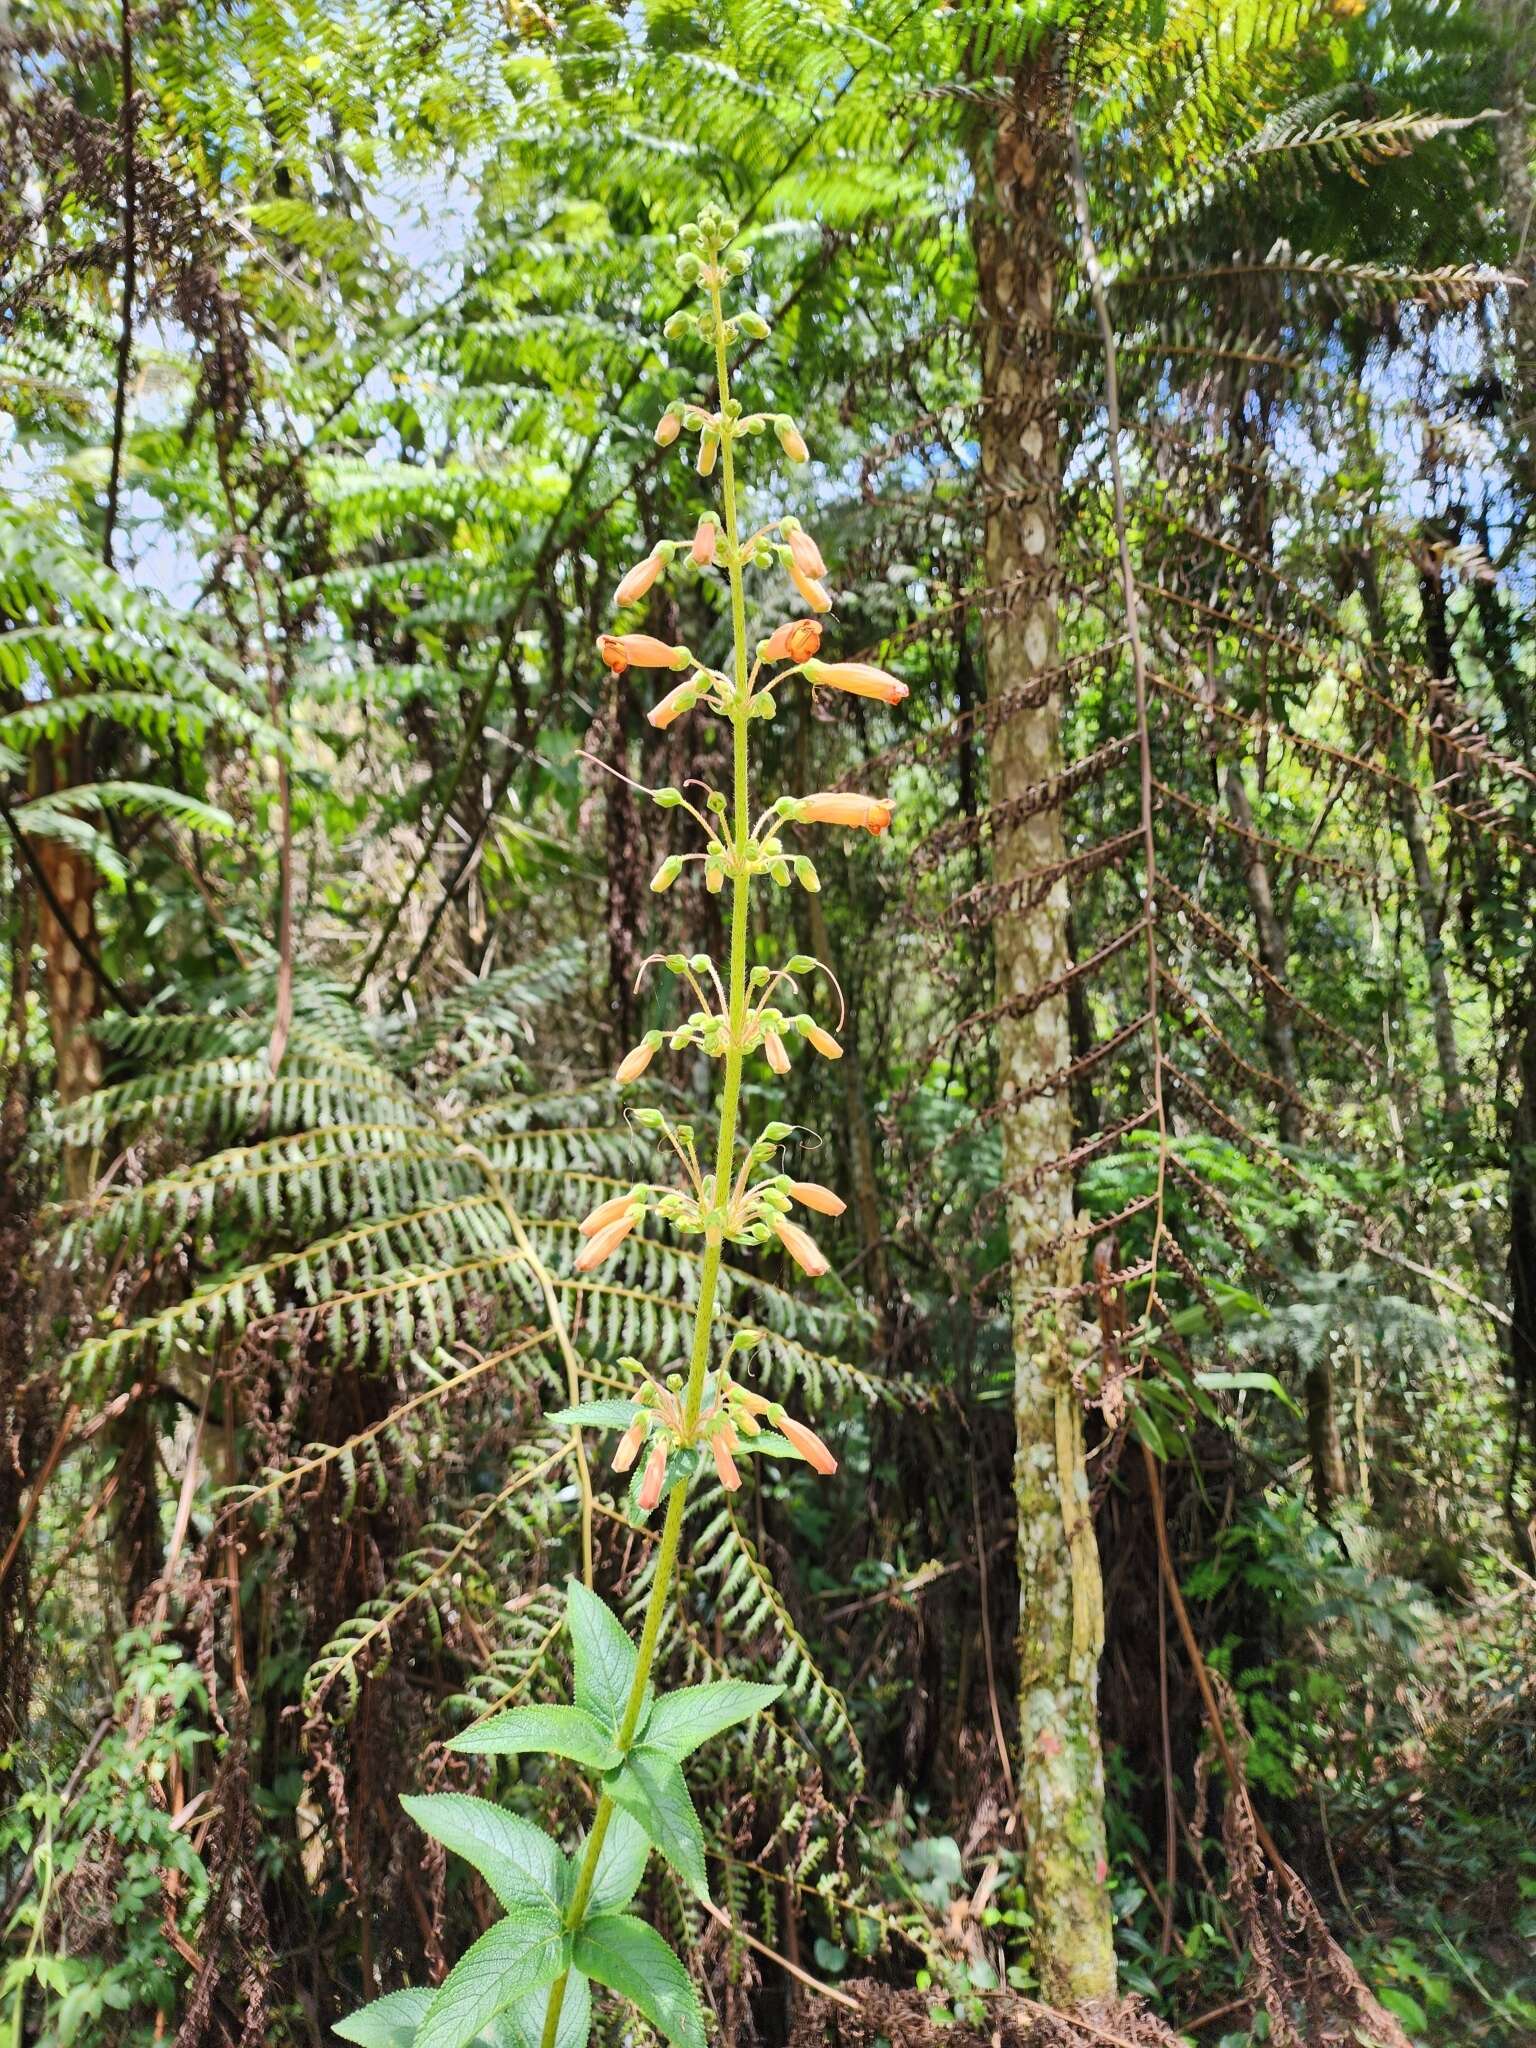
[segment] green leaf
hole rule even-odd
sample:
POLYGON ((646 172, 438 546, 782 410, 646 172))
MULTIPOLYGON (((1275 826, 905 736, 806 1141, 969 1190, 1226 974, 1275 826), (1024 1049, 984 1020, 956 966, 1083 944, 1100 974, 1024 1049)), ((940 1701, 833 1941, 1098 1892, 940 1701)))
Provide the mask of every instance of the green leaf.
POLYGON ((637 1404, 615 1399, 591 1401, 558 1410, 546 1416, 544 1421, 557 1428, 583 1426, 626 1429, 638 1413, 637 1404))
POLYGON ((1278 1379, 1269 1372, 1252 1370, 1248 1371, 1204 1371, 1194 1374, 1194 1383, 1203 1389, 1216 1390, 1250 1390, 1266 1392, 1277 1398, 1296 1415, 1300 1416, 1302 1412, 1295 1400, 1278 1379))
POLYGON ((612 1611, 578 1580, 568 1583, 567 1622, 572 1640, 576 1703, 608 1728, 616 1730, 621 1722, 633 1681, 637 1658, 636 1648, 612 1611))
POLYGON ((660 1934, 631 1915, 600 1915, 586 1921, 575 1936, 575 1960, 578 1968, 631 2001, 675 2048, 706 2048, 704 2021, 697 1994, 682 1964, 660 1934))
POLYGON ((468 1728, 446 1745, 457 1753, 511 1755, 532 1752, 546 1752, 565 1757, 597 1770, 611 1770, 621 1759, 609 1731, 581 1706, 533 1705, 515 1708, 468 1728))
MULTIPOLYGON (((542 2048, 544 2025, 553 1985, 526 1994, 493 2021, 487 2036, 496 2048, 542 2048)), ((591 2006, 589 1981, 579 1970, 572 1968, 566 1980, 554 2048, 585 2048, 591 2026, 591 2006)))
POLYGON ((641 1730, 641 1741, 680 1761, 711 1737, 765 1709, 783 1693, 782 1685, 726 1680, 677 1690, 657 1698, 641 1730))
POLYGON ((357 2044, 359 2048, 412 2048, 417 2029, 434 1996, 431 1989, 411 1988, 394 1992, 372 2002, 335 2024, 332 2031, 343 2040, 357 2044))
POLYGON ((1384 1987, 1376 1993, 1381 2004, 1398 2019, 1402 2021, 1415 2032, 1423 2032, 1428 2027, 1428 2017, 1423 2007, 1410 1993, 1400 1987, 1384 1987))
POLYGON ((465 2048, 495 2017, 523 1995, 553 1981, 571 1961, 571 1937, 553 1910, 520 1907, 473 1944, 437 1991, 418 2028, 413 2048, 465 2048))
POLYGON ((599 1855, 588 1906, 592 1912, 616 1911, 628 1905, 640 1884, 650 1852, 650 1841, 644 1828, 622 1807, 616 1807, 611 1813, 599 1855))
POLYGON ((527 1905, 561 1911, 563 1855, 557 1845, 535 1825, 483 1799, 456 1794, 403 1797, 401 1806, 420 1827, 480 1872, 505 1910, 527 1905))
POLYGON ((630 1752, 622 1768, 604 1780, 608 1795, 639 1822, 651 1841, 697 1895, 709 1898, 702 1830, 679 1765, 665 1752, 642 1745, 630 1752))

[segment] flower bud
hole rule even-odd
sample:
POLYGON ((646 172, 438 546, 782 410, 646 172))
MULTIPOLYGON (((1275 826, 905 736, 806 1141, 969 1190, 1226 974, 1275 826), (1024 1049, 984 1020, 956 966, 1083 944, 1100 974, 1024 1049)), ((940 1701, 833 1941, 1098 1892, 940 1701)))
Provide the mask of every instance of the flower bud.
POLYGON ((809 1277, 820 1277, 829 1270, 829 1262, 811 1237, 805 1231, 784 1217, 774 1216, 768 1219, 770 1227, 788 1253, 809 1277))
POLYGON ((799 1022, 800 1033, 820 1054, 829 1059, 842 1058, 842 1047, 829 1033, 808 1018, 799 1022))
POLYGON ((672 646, 650 635, 638 633, 600 635, 597 643, 599 654, 606 665, 616 674, 623 674, 628 667, 680 669, 688 665, 692 658, 686 648, 672 646))
POLYGON ((768 1064, 773 1072, 780 1075, 787 1074, 790 1070, 790 1059, 781 1037, 776 1031, 768 1030, 763 1035, 763 1047, 768 1064))
POLYGON ((634 1228, 634 1219, 626 1214, 603 1227, 585 1242, 575 1262, 575 1271, 585 1273, 593 1270, 611 1256, 634 1228))
POLYGON ((680 421, 677 414, 669 410, 662 415, 655 430, 655 441, 657 445, 664 448, 676 441, 680 431, 680 421))
POLYGON ((696 566, 705 567, 712 565, 716 558, 718 531, 714 516, 705 514, 698 523, 690 550, 690 559, 696 566))
POLYGON ((612 1459, 612 1470, 623 1474, 631 1469, 648 1433, 649 1417, 642 1412, 636 1416, 621 1438, 612 1459))
POLYGON ((731 1446, 727 1436, 729 1425, 727 1424, 709 1439, 716 1467, 722 1485, 729 1493, 738 1490, 743 1482, 731 1454, 731 1446))
POLYGON ((834 1217, 842 1215, 846 1209, 845 1201, 833 1191, 818 1183, 791 1182, 787 1192, 792 1200, 816 1212, 834 1217))
POLYGON ((825 792, 813 794, 802 799, 794 815, 797 822, 822 824, 854 828, 861 827, 876 835, 883 833, 892 821, 893 805, 887 800, 877 799, 855 793, 825 792))
POLYGON ((663 860, 652 879, 650 887, 654 893, 663 893, 673 885, 681 875, 683 863, 681 857, 673 855, 663 860))
POLYGON ((692 709, 698 700, 699 691, 697 685, 691 680, 676 686, 647 711, 647 720, 657 729, 664 730, 680 716, 692 709))
POLYGON ((824 578, 828 572, 820 550, 814 539, 802 529, 797 527, 786 534, 786 541, 792 560, 807 577, 824 578))
POLYGON ((799 594, 815 613, 824 613, 831 609, 832 600, 825 588, 819 581, 803 572, 792 556, 788 565, 790 578, 799 594))
POLYGON ((642 1511, 648 1512, 656 1506, 660 1498, 665 1474, 667 1457, 665 1440, 658 1438, 648 1457, 638 1498, 638 1505, 642 1511))
POLYGON ((837 1460, 816 1433, 794 1418, 782 1413, 773 1419, 777 1429, 800 1455, 820 1474, 827 1476, 837 1472, 837 1460))
POLYGON ((812 862, 803 856, 796 856, 793 863, 795 876, 805 890, 809 893, 815 894, 820 892, 819 876, 812 862))
POLYGON ((601 1204, 586 1216, 577 1227, 583 1237, 590 1237, 626 1213, 633 1204, 635 1198, 630 1192, 613 1197, 601 1204))
POLYGON ((800 432, 787 417, 781 417, 776 423, 776 431, 781 446, 787 458, 794 463, 799 464, 808 461, 808 448, 800 432))
POLYGON ((667 556, 663 544, 658 544, 645 558, 630 569, 617 586, 614 595, 615 607, 622 608, 637 601, 649 591, 667 565, 667 556))
POLYGON ((823 630, 819 621, 813 618, 788 621, 778 627, 770 637, 758 647, 759 658, 767 664, 788 660, 801 663, 815 655, 820 645, 823 630))
POLYGON ((712 430, 706 430, 702 438, 696 462, 696 472, 700 477, 709 477, 714 469, 719 446, 719 435, 712 430))
POLYGON ((657 1047, 647 1036, 624 1057, 615 1074, 617 1085, 627 1085, 640 1077, 648 1067, 654 1056, 657 1047))
POLYGON ((662 330, 664 338, 670 341, 678 340, 692 331, 696 323, 694 315, 686 311, 680 310, 672 314, 664 324, 662 330))
POLYGON ((854 662, 830 663, 812 659, 805 662, 804 671, 813 684, 834 688, 850 694, 879 700, 891 705, 899 704, 909 694, 907 685, 883 670, 868 664, 854 662))

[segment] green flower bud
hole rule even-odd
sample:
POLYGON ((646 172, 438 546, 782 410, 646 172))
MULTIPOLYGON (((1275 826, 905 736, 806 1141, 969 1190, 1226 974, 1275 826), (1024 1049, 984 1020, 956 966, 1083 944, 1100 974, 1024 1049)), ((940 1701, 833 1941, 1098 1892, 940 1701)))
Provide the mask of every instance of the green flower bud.
POLYGON ((670 341, 676 341, 693 330, 696 324, 692 315, 688 312, 680 311, 673 314, 665 323, 662 331, 665 338, 670 341))
POLYGON ((773 1121, 763 1128, 762 1139, 772 1144, 782 1143, 793 1134, 795 1126, 779 1121, 773 1121))
POLYGON ((803 856, 795 856, 793 865, 796 878, 809 893, 819 893, 820 883, 815 867, 809 859, 803 856))
POLYGON ((674 855, 666 858, 660 865, 652 879, 651 888, 653 892, 660 893, 670 888, 682 874, 683 862, 681 857, 674 855))
POLYGON ((802 975, 812 972, 818 964, 812 957, 802 954, 798 954, 791 957, 786 964, 787 970, 790 974, 802 975))
POLYGON ((770 331, 768 323, 762 316, 752 312, 743 312, 738 317, 738 323, 743 333, 753 340, 762 340, 767 338, 770 331))
POLYGON ((680 806, 684 800, 681 791, 671 785, 652 791, 652 800, 658 807, 670 809, 680 806))

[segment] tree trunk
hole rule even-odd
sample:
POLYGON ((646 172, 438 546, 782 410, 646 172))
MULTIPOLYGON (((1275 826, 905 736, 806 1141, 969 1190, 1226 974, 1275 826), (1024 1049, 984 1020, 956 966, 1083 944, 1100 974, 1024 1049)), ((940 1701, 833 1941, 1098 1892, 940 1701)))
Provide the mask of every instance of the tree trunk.
POLYGON ((1310 1366, 1305 1376, 1306 1419, 1314 1503, 1319 1519, 1326 1521, 1335 1505, 1348 1495, 1348 1483, 1338 1422, 1334 1377, 1331 1362, 1322 1357, 1310 1366))
POLYGON ((1068 889, 1059 881, 1042 904, 1024 909, 1030 879, 1065 855, 1061 809, 1040 797, 1063 766, 1061 683, 1056 675, 1060 466, 1051 326, 1065 152, 1050 67, 1044 61, 1020 77, 994 135, 979 153, 973 226, 981 333, 986 683, 993 716, 989 771, 997 909, 994 923, 1003 1168, 1007 1190, 1014 1321, 1015 1489, 1019 1586, 1019 1785, 1035 1962, 1044 1997, 1061 2006, 1114 1995, 1115 1973, 1105 1843, 1097 1674, 1103 1639, 1102 1580, 1088 1502, 1081 1407, 1071 1376, 1079 1329, 1061 1294, 1081 1280, 1070 1171, 1058 1164, 1073 1144, 1068 1090, 1040 1084, 1070 1064, 1068 889))
POLYGON ((1509 1147, 1509 1229, 1508 1270, 1510 1323, 1508 1349, 1514 1392, 1514 1427, 1504 1497, 1507 1517, 1519 1551, 1529 1566, 1536 1558, 1536 1519, 1527 1485, 1525 1505, 1521 1505, 1522 1484, 1531 1465, 1531 1444, 1536 1432, 1536 998, 1528 994, 1512 1020, 1519 1048, 1520 1093, 1508 1117, 1509 1147))
MULTIPOLYGON (((1277 906, 1265 850, 1256 836, 1253 815, 1240 762, 1229 762, 1223 778, 1227 806, 1238 831, 1248 900, 1254 920, 1260 961, 1277 983, 1285 986, 1288 963, 1288 937, 1277 906)), ((1292 1009, 1278 990, 1266 986, 1263 991, 1264 1035, 1275 1076, 1285 1087, 1276 1107, 1281 1142, 1293 1147, 1300 1145, 1304 1134, 1302 1110, 1298 1097, 1300 1077, 1292 1009)))
POLYGON ((1446 1113, 1453 1118, 1464 1118, 1467 1108, 1455 1035, 1454 1009, 1446 963, 1440 891, 1436 886, 1422 815, 1416 794, 1410 789, 1395 790, 1398 823, 1409 852, 1427 973, 1433 1034, 1446 1113))
MULTIPOLYGON (((1393 785, 1394 812, 1409 855, 1426 968, 1433 1033, 1445 1110, 1453 1118, 1465 1117, 1467 1107, 1456 1043, 1453 1001, 1446 964, 1440 891, 1436 886, 1423 815, 1415 790, 1393 785)), ((1386 622, 1374 556, 1364 551, 1356 564, 1355 578, 1364 606, 1373 644, 1387 650, 1386 622)), ((1421 577, 1426 649, 1435 675, 1450 676, 1451 656, 1442 601, 1439 606, 1421 577)), ((1387 765, 1402 783, 1408 779, 1407 750, 1394 741, 1387 765)))
MULTIPOLYGON (((35 889, 38 939, 44 962, 43 990, 56 1070, 56 1089, 61 1106, 68 1107, 102 1084, 101 1053, 93 1028, 99 1012, 101 992, 94 972, 76 941, 82 941, 94 960, 101 956, 95 913, 97 875, 86 853, 60 839, 41 835, 28 842, 42 884, 35 889)), ((60 755, 40 747, 33 757, 30 785, 33 794, 52 793, 84 779, 79 741, 60 755)), ((91 1156, 88 1149, 70 1146, 63 1151, 65 1194, 72 1201, 83 1199, 90 1188, 91 1156)))

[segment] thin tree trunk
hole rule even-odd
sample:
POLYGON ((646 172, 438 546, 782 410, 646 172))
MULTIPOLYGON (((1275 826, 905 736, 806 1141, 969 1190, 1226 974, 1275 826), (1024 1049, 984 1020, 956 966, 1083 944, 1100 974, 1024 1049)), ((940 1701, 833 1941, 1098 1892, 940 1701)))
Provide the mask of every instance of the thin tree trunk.
MULTIPOLYGON (((56 1071, 56 1089, 61 1106, 68 1107, 101 1085, 102 1055, 93 1029, 100 1009, 101 990, 90 962, 101 955, 95 913, 97 874, 87 854, 56 837, 40 835, 28 842, 41 884, 35 891, 38 940, 44 963, 43 988, 56 1071)), ((84 768, 79 739, 66 749, 39 748, 32 759, 32 794, 55 793, 82 780, 84 768)), ((66 1146, 62 1158, 66 1198, 80 1201, 89 1191, 92 1158, 88 1148, 66 1146)))
POLYGON ((1061 1294, 1081 1280, 1070 1171, 1056 1164, 1073 1146, 1069 1093, 1039 1084, 1070 1064, 1068 891, 1060 881, 1040 905, 1020 910, 1029 878, 1064 858, 1060 806, 1040 802, 1040 792, 1063 767, 1061 684, 1056 676, 1060 470, 1051 325, 1065 160, 1053 79, 1045 61, 1020 78, 988 148, 978 152, 974 234, 981 333, 986 687, 994 711, 988 774, 999 910, 994 923, 1003 1165, 1008 1197, 1014 1328, 1015 1492, 1019 1586, 1019 1800, 1025 1831, 1024 1875, 1038 1976, 1046 1999, 1063 2006, 1114 1995, 1115 1973, 1105 1843, 1097 1674, 1103 1641, 1102 1580, 1089 1507, 1081 1405, 1071 1377, 1078 1332, 1061 1294))
POLYGON ((1441 895, 1436 883, 1420 807, 1414 791, 1402 787, 1395 791, 1397 819, 1409 853, 1427 973, 1432 1026, 1445 1110, 1452 1118, 1464 1118, 1467 1108, 1455 1035, 1454 1009, 1446 963, 1441 895))
MULTIPOLYGON (((1253 815, 1240 762, 1229 762, 1222 779, 1228 810, 1238 830, 1247 895, 1255 926, 1259 959, 1276 982, 1285 985, 1288 965, 1288 937, 1277 906, 1265 850, 1256 836, 1253 815)), ((1294 1147, 1303 1141, 1303 1116, 1298 1096, 1300 1076, 1292 1011, 1281 995, 1266 985, 1263 994, 1265 1040, 1275 1074, 1287 1092, 1281 1095, 1276 1111, 1281 1142, 1294 1147)))
MULTIPOLYGON (((1455 1034, 1454 1007, 1447 969, 1440 890, 1436 884, 1422 810, 1413 789, 1393 785, 1394 812, 1409 855, 1427 975, 1432 1027, 1446 1113, 1454 1118, 1465 1117, 1467 1107, 1455 1034)), ((1356 578, 1374 646, 1387 648, 1386 623, 1374 558, 1366 551, 1357 562, 1356 578)), ((1425 641, 1436 675, 1449 675, 1450 652, 1444 616, 1420 579, 1425 608, 1425 641)), ((1402 747, 1395 745, 1388 766, 1406 783, 1406 761, 1402 747)))

